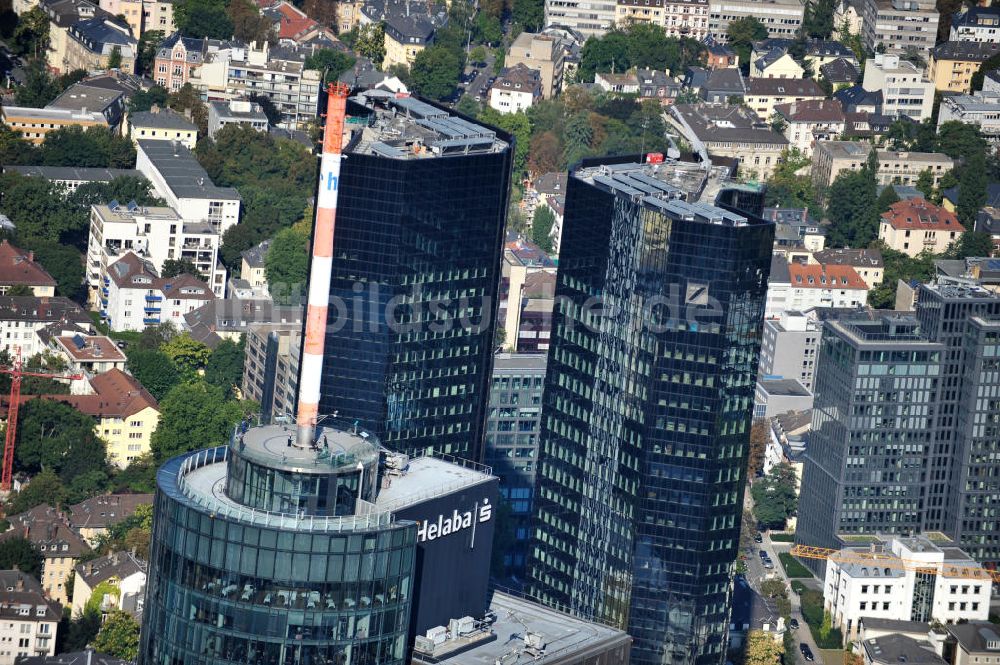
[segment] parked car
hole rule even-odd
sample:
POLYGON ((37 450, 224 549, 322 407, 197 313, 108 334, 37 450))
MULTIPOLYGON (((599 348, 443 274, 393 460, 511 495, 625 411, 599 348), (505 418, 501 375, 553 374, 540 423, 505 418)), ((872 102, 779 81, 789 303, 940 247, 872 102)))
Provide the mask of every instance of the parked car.
POLYGON ((804 658, 808 662, 814 661, 814 656, 808 644, 802 643, 800 645, 800 650, 804 658))
POLYGON ((799 623, 797 619, 796 618, 792 618, 789 624, 791 629, 796 631, 799 627, 799 623))
POLYGON ((757 543, 762 543, 763 541, 762 535, 758 532, 754 537, 754 542, 757 543))
POLYGON ((774 565, 771 559, 768 558, 763 560, 763 566, 764 568, 769 570, 774 568, 774 565))
POLYGON ((758 551, 759 555, 762 560, 770 558, 766 550, 762 549, 758 551))

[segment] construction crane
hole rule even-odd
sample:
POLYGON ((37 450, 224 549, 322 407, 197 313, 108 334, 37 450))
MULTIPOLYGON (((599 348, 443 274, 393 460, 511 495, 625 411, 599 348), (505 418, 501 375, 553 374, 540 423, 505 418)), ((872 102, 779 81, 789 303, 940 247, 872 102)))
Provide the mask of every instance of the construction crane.
POLYGON ((791 556, 802 558, 833 561, 841 565, 848 564, 911 571, 925 574, 944 575, 948 577, 987 580, 1000 583, 1000 571, 990 570, 980 567, 955 565, 946 561, 936 565, 921 560, 900 558, 894 554, 877 549, 873 543, 869 550, 853 549, 836 549, 797 544, 790 549, 791 556))
POLYGON ((0 368, 0 373, 11 375, 11 385, 2 470, 0 474, 0 491, 7 492, 11 491, 13 466, 19 407, 21 382, 23 377, 28 376, 56 379, 63 379, 78 380, 83 378, 82 374, 62 375, 51 373, 24 371, 20 346, 15 349, 14 359, 10 367, 0 368))

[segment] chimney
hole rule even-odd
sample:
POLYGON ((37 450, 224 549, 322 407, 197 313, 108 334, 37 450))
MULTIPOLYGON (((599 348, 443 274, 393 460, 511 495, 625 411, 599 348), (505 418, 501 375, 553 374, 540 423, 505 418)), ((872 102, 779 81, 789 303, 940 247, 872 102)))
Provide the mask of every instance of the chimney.
MULTIPOLYGON (((33 250, 29 250, 28 255, 28 260, 30 261, 34 261, 34 255, 33 250)), ((6 239, 4 242, 6 243, 6 239)))
POLYGON ((16 590, 20 592, 24 590, 24 584, 23 577, 19 576, 18 575, 16 586, 16 590))
POLYGON ((150 108, 150 112, 154 114, 156 114, 160 112, 160 108, 158 104, 153 104, 150 108))

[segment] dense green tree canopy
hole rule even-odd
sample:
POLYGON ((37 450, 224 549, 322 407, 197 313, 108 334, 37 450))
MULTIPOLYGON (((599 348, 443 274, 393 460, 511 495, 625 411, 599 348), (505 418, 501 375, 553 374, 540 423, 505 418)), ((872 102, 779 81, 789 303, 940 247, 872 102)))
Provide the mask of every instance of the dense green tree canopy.
POLYGON ((555 216, 551 208, 545 205, 539 205, 536 209, 532 221, 531 229, 532 235, 532 241, 540 247, 544 252, 551 252, 553 247, 553 240, 551 236, 551 232, 555 221, 555 216))
POLYGON ((229 39, 234 36, 234 25, 226 10, 226 3, 221 0, 182 0, 174 4, 174 22, 177 29, 187 36, 196 38, 229 39))
POLYGON ((765 39, 769 36, 767 29, 760 20, 755 17, 742 17, 729 22, 727 29, 727 36, 731 47, 737 52, 741 66, 748 68, 753 42, 765 39))
POLYGON ((93 645, 95 650, 121 660, 132 661, 137 657, 139 645, 139 635, 140 627, 137 621, 128 614, 119 610, 114 610, 105 617, 102 625, 94 640, 93 645))
POLYGON ((152 439, 152 451, 158 462, 162 462, 172 457, 189 451, 221 445, 227 442, 233 427, 247 414, 256 409, 256 405, 225 400, 224 390, 199 380, 180 384, 173 388, 160 403, 161 419, 152 439))
POLYGON ((799 208, 807 207, 815 211, 821 210, 808 169, 811 161, 796 148, 791 148, 783 153, 782 158, 768 182, 764 200, 768 206, 799 208), (802 175, 798 173, 804 171, 802 175))
POLYGON ((47 504, 56 507, 61 507, 67 503, 68 494, 66 488, 53 470, 45 469, 31 478, 30 482, 21 488, 8 502, 7 515, 13 515, 20 514, 40 505, 47 504))
POLYGON ((193 378, 199 370, 203 370, 211 354, 210 349, 203 343, 194 339, 189 332, 183 332, 172 337, 161 345, 160 350, 168 357, 184 378, 193 378))
POLYGON ((595 73, 612 71, 623 72, 633 67, 668 70, 673 74, 683 74, 684 69, 704 61, 705 47, 695 39, 668 37, 663 28, 650 23, 640 22, 612 30, 602 37, 590 37, 581 51, 581 61, 578 76, 581 81, 592 81, 595 73))
POLYGON ((265 259, 265 271, 270 293, 277 301, 287 303, 300 301, 305 289, 308 273, 308 236, 298 227, 281 230, 275 236, 265 259))
POLYGON ((163 399, 170 390, 180 382, 180 374, 170 357, 157 349, 129 349, 126 368, 158 401, 163 399))
POLYGON ((244 361, 244 343, 242 338, 239 343, 227 339, 222 341, 212 352, 205 367, 205 380, 210 384, 223 389, 227 397, 231 397, 242 381, 244 361))
POLYGON ((515 23, 521 27, 524 31, 532 32, 536 32, 542 28, 544 23, 544 4, 543 0, 512 0, 512 17, 515 23))
POLYGON ((827 214, 832 223, 828 239, 831 246, 859 248, 866 247, 878 237, 878 224, 877 191, 875 175, 868 167, 858 171, 841 172, 830 186, 828 194, 827 214))
POLYGON ((464 63, 460 55, 452 49, 442 45, 434 45, 423 50, 417 54, 410 70, 410 79, 414 92, 432 99, 440 100, 452 94, 461 74, 464 63))
POLYGON ((772 528, 783 528, 787 519, 794 514, 797 508, 797 481, 794 469, 787 463, 777 465, 763 478, 756 481, 751 488, 751 492, 754 502, 754 514, 758 521, 772 528))
POLYGON ((0 543, 0 570, 11 570, 16 567, 22 572, 41 580, 43 557, 27 539, 18 537, 19 538, 11 538, 0 543))
POLYGON ((355 65, 356 59, 349 55, 342 52, 331 49, 322 49, 315 52, 307 57, 305 63, 306 68, 321 71, 327 70, 326 81, 334 81, 342 74, 355 65))
POLYGON ((164 261, 163 269, 161 271, 161 277, 167 278, 174 277, 183 274, 188 274, 204 280, 204 277, 195 264, 190 259, 168 259, 164 261))

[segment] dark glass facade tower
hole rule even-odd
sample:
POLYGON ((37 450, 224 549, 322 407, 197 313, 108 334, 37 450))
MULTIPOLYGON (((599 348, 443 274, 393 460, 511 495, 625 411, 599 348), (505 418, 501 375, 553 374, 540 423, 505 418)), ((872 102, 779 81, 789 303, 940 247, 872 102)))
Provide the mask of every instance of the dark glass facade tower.
MULTIPOLYGON (((936 426, 935 413, 939 406, 944 348, 921 335, 916 318, 888 316, 871 319, 848 318, 824 322, 818 358, 812 428, 805 464, 796 541, 803 544, 840 549, 839 535, 885 534, 908 535, 939 527, 925 510, 927 475, 936 471, 932 461, 936 426)), ((819 572, 822 563, 809 560, 807 564, 819 572)))
POLYGON ((378 98, 373 92, 371 98, 359 96, 348 107, 353 135, 346 148, 339 186, 329 324, 326 345, 320 412, 359 420, 394 450, 414 454, 433 451, 481 461, 490 382, 504 224, 506 216, 513 151, 511 138, 413 98, 378 98))
POLYGON ((732 188, 724 170, 668 161, 661 164, 587 163, 569 177, 551 344, 543 405, 534 529, 529 558, 529 584, 535 597, 581 616, 625 628, 634 639, 633 663, 723 663, 727 644, 732 573, 737 554, 755 379, 774 227, 759 218, 760 191, 732 188), (732 202, 753 204, 758 210, 738 212, 732 202))

